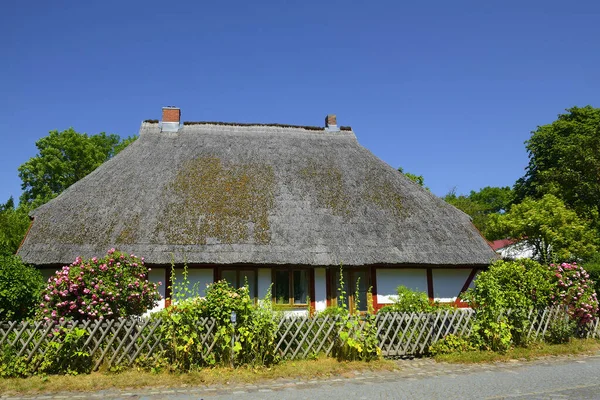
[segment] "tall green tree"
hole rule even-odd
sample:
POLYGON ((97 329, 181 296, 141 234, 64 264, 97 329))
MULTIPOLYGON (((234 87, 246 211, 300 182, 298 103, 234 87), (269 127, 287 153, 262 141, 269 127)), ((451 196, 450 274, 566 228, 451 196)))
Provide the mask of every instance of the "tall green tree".
POLYGON ((36 144, 39 153, 20 166, 18 170, 22 183, 23 194, 19 200, 24 203, 43 203, 55 197, 71 185, 91 172, 104 162, 115 155, 136 138, 132 136, 122 141, 118 135, 101 133, 96 135, 86 135, 70 128, 64 131, 51 131, 48 136, 39 139, 36 144))
POLYGON ((493 187, 487 186, 477 191, 471 191, 469 197, 473 201, 483 206, 487 214, 496 213, 503 213, 509 209, 514 199, 514 191, 509 187, 493 187))
POLYGON ((579 217, 575 211, 568 209, 560 199, 551 194, 547 194, 538 200, 527 198, 520 203, 513 205, 506 214, 494 214, 490 220, 490 229, 498 236, 514 238, 528 243, 534 249, 534 258, 543 263, 585 260, 594 254, 597 249, 595 232, 590 228, 587 222, 579 217))
POLYGON ((573 209, 582 217, 592 221, 596 229, 600 228, 599 216, 600 212, 600 109, 587 106, 582 108, 576 107, 566 109, 567 113, 559 115, 557 120, 547 125, 539 126, 532 134, 526 145, 529 156, 529 162, 525 175, 516 182, 515 187, 518 202, 527 197, 540 199, 547 194, 551 194, 563 200, 568 207, 573 209))
POLYGON ((28 228, 29 224, 28 210, 27 207, 23 206, 15 208, 14 201, 11 196, 6 203, 0 206, 0 255, 11 255, 15 254, 28 228))
POLYGON ((472 219, 473 223, 487 239, 492 240, 499 238, 495 236, 495 232, 489 229, 489 221, 492 214, 504 213, 510 206, 514 196, 511 187, 492 187, 488 186, 476 191, 471 191, 469 195, 457 195, 454 188, 442 198, 447 202, 469 215, 472 219))

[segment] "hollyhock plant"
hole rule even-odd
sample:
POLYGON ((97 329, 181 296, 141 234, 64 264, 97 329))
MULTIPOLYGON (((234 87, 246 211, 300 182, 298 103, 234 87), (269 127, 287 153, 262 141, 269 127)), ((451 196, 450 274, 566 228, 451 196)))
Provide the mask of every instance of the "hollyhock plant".
POLYGON ((555 305, 565 305, 571 318, 577 322, 580 326, 593 322, 598 316, 599 306, 597 295, 594 289, 594 285, 585 269, 575 263, 563 263, 559 265, 551 264, 550 267, 553 271, 556 284, 556 293, 551 297, 555 305))
POLYGON ((158 287, 161 283, 156 284, 148 281, 148 269, 144 264, 143 259, 111 249, 104 258, 93 257, 89 260, 84 260, 80 257, 76 258, 75 262, 56 271, 55 275, 48 280, 48 284, 42 295, 42 301, 39 306, 38 315, 45 320, 62 321, 66 319, 80 320, 91 319, 110 319, 135 315, 139 315, 156 306, 161 297, 158 291, 158 287))

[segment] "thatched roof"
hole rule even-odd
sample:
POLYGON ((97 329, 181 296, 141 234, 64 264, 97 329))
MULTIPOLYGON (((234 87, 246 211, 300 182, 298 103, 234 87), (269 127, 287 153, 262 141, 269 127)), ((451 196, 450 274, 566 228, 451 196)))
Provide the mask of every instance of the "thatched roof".
POLYGON ((488 264, 495 254, 470 221, 468 216, 417 185, 359 145, 351 129, 334 132, 294 127, 206 123, 185 125, 176 132, 161 132, 158 123, 143 122, 138 140, 53 200, 32 212, 33 224, 19 252, 24 261, 38 265, 71 263, 77 256, 90 257, 104 254, 111 246, 144 257, 149 264, 169 264, 173 256, 176 262, 230 264, 235 263, 317 265, 431 265, 448 266, 488 264))

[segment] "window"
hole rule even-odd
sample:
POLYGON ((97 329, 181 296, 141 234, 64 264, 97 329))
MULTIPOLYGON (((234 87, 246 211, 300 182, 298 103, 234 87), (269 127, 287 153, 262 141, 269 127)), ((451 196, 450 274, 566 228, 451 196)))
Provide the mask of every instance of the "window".
POLYGON ((301 305, 306 305, 308 300, 309 280, 309 271, 305 269, 288 269, 284 270, 275 270, 273 275, 274 281, 274 298, 276 304, 301 305))
MULTIPOLYGON (((369 269, 364 268, 356 269, 348 268, 343 270, 343 276, 346 308, 351 311, 359 310, 357 311, 367 311, 368 306, 367 301, 367 293, 370 286, 370 276, 369 269)), ((339 290, 339 280, 340 276, 339 269, 336 269, 331 275, 331 292, 332 305, 342 305, 338 303, 339 290)))
POLYGON ((252 299, 257 297, 256 284, 256 270, 225 269, 220 270, 221 279, 225 279, 229 284, 235 288, 243 287, 247 283, 248 285, 250 298, 252 299))

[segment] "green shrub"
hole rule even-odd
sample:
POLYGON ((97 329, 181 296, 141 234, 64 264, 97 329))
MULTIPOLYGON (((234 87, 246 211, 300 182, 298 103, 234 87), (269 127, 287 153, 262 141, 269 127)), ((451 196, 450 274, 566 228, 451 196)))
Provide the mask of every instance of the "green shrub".
POLYGON ((23 356, 18 356, 16 351, 12 346, 6 345, 0 350, 0 378, 24 378, 32 375, 31 363, 27 362, 27 357, 23 356))
POLYGON ((576 325, 575 321, 571 320, 568 314, 564 313, 562 316, 558 315, 553 318, 550 322, 545 335, 544 340, 551 344, 557 344, 568 343, 572 338, 575 334, 576 330, 576 325))
MULTIPOLYGON (((49 335, 49 342, 44 342, 39 348, 42 353, 33 355, 29 361, 27 355, 18 356, 16 348, 6 344, 0 351, 0 377, 6 378, 15 377, 27 377, 37 374, 67 374, 74 375, 91 372, 92 366, 92 359, 89 353, 83 350, 85 342, 89 336, 87 329, 66 327, 56 327, 49 335)), ((41 333, 37 332, 34 336, 32 344, 41 340, 41 333)), ((15 341, 14 331, 9 337, 9 341, 15 341)))
POLYGON ((15 320, 19 321, 33 316, 34 315, 40 300, 40 295, 44 285, 42 275, 38 270, 31 266, 24 264, 18 256, 10 256, 0 255, 0 320, 15 320))
POLYGON ((586 262, 582 264, 583 268, 588 272, 590 278, 594 284, 595 292, 600 295, 600 253, 594 253, 596 254, 586 262))
MULTIPOLYGON (((187 268, 185 266, 182 279, 172 290, 177 300, 172 305, 157 313, 152 318, 162 318, 161 330, 164 350, 163 356, 168 362, 171 369, 185 371, 205 366, 220 365, 229 365, 233 352, 235 365, 272 365, 278 361, 278 357, 275 353, 275 337, 277 326, 273 314, 270 290, 264 300, 255 305, 250 297, 247 285, 236 290, 224 280, 210 284, 206 289, 204 298, 195 297, 185 298, 189 284, 187 277, 187 268), (208 355, 206 349, 211 344, 202 342, 202 334, 206 327, 197 322, 203 318, 214 318, 215 345, 208 355), (236 313, 235 337, 232 344, 234 328, 231 322, 232 311, 236 313)), ((172 281, 176 282, 174 269, 172 269, 172 281)), ((145 365, 150 364, 145 360, 145 365)))
POLYGON ((478 347, 472 343, 470 339, 459 335, 450 334, 432 344, 429 348, 429 353, 433 356, 441 354, 459 353, 461 352, 474 351, 478 349, 478 347))
MULTIPOLYGON (((162 354, 154 360, 137 360, 136 363, 140 366, 145 366, 152 369, 166 366, 173 370, 188 371, 196 367, 208 365, 212 363, 208 360, 204 359, 204 353, 205 347, 200 338, 205 329, 205 325, 197 323, 203 316, 202 305, 199 298, 191 298, 179 302, 151 315, 151 319, 157 318, 163 320, 159 328, 164 350, 162 354), (166 363, 160 361, 165 358, 166 363)), ((212 361, 214 365, 214 357, 212 361)))
POLYGON ((395 307, 393 304, 389 304, 379 308, 380 309, 376 312, 379 314, 395 312, 399 312, 395 307))
POLYGON ((379 309, 378 313, 397 312, 404 312, 427 313, 450 309, 454 309, 455 307, 449 304, 442 304, 438 302, 431 302, 428 296, 425 292, 415 291, 402 285, 397 287, 396 291, 397 293, 397 297, 393 304, 385 306, 379 309))
POLYGON ((397 298, 394 303, 394 308, 400 312, 431 312, 434 308, 430 302, 428 295, 424 292, 418 292, 401 285, 397 287, 397 298))
POLYGON ((37 372, 49 374, 62 374, 77 375, 81 373, 90 373, 92 369, 92 359, 90 355, 87 351, 82 350, 84 344, 90 333, 85 329, 79 328, 70 328, 60 327, 52 333, 55 337, 48 345, 44 354, 42 362, 37 372))
POLYGON ((355 307, 355 311, 351 314, 347 308, 345 300, 346 293, 344 289, 343 272, 343 268, 340 264, 338 295, 337 303, 341 306, 329 308, 331 315, 340 315, 337 324, 339 331, 339 335, 336 339, 332 353, 339 361, 352 361, 356 360, 365 361, 370 361, 378 359, 381 354, 381 350, 378 346, 377 329, 372 301, 371 290, 369 287, 367 298, 367 315, 361 316, 359 311, 359 280, 357 280, 354 298, 356 302, 355 307))
POLYGON ((317 315, 319 317, 328 317, 326 316, 333 317, 341 317, 348 316, 349 312, 345 307, 333 306, 329 307, 322 311, 319 311, 317 315))
POLYGON ((476 316, 472 332, 472 340, 482 348, 486 350, 503 351, 508 349, 511 344, 524 345, 527 341, 527 330, 529 326, 528 312, 532 309, 544 308, 549 305, 554 288, 552 281, 552 275, 549 269, 532 260, 522 259, 515 261, 498 261, 491 265, 489 270, 479 273, 475 281, 475 287, 467 291, 463 297, 476 312, 476 316))

